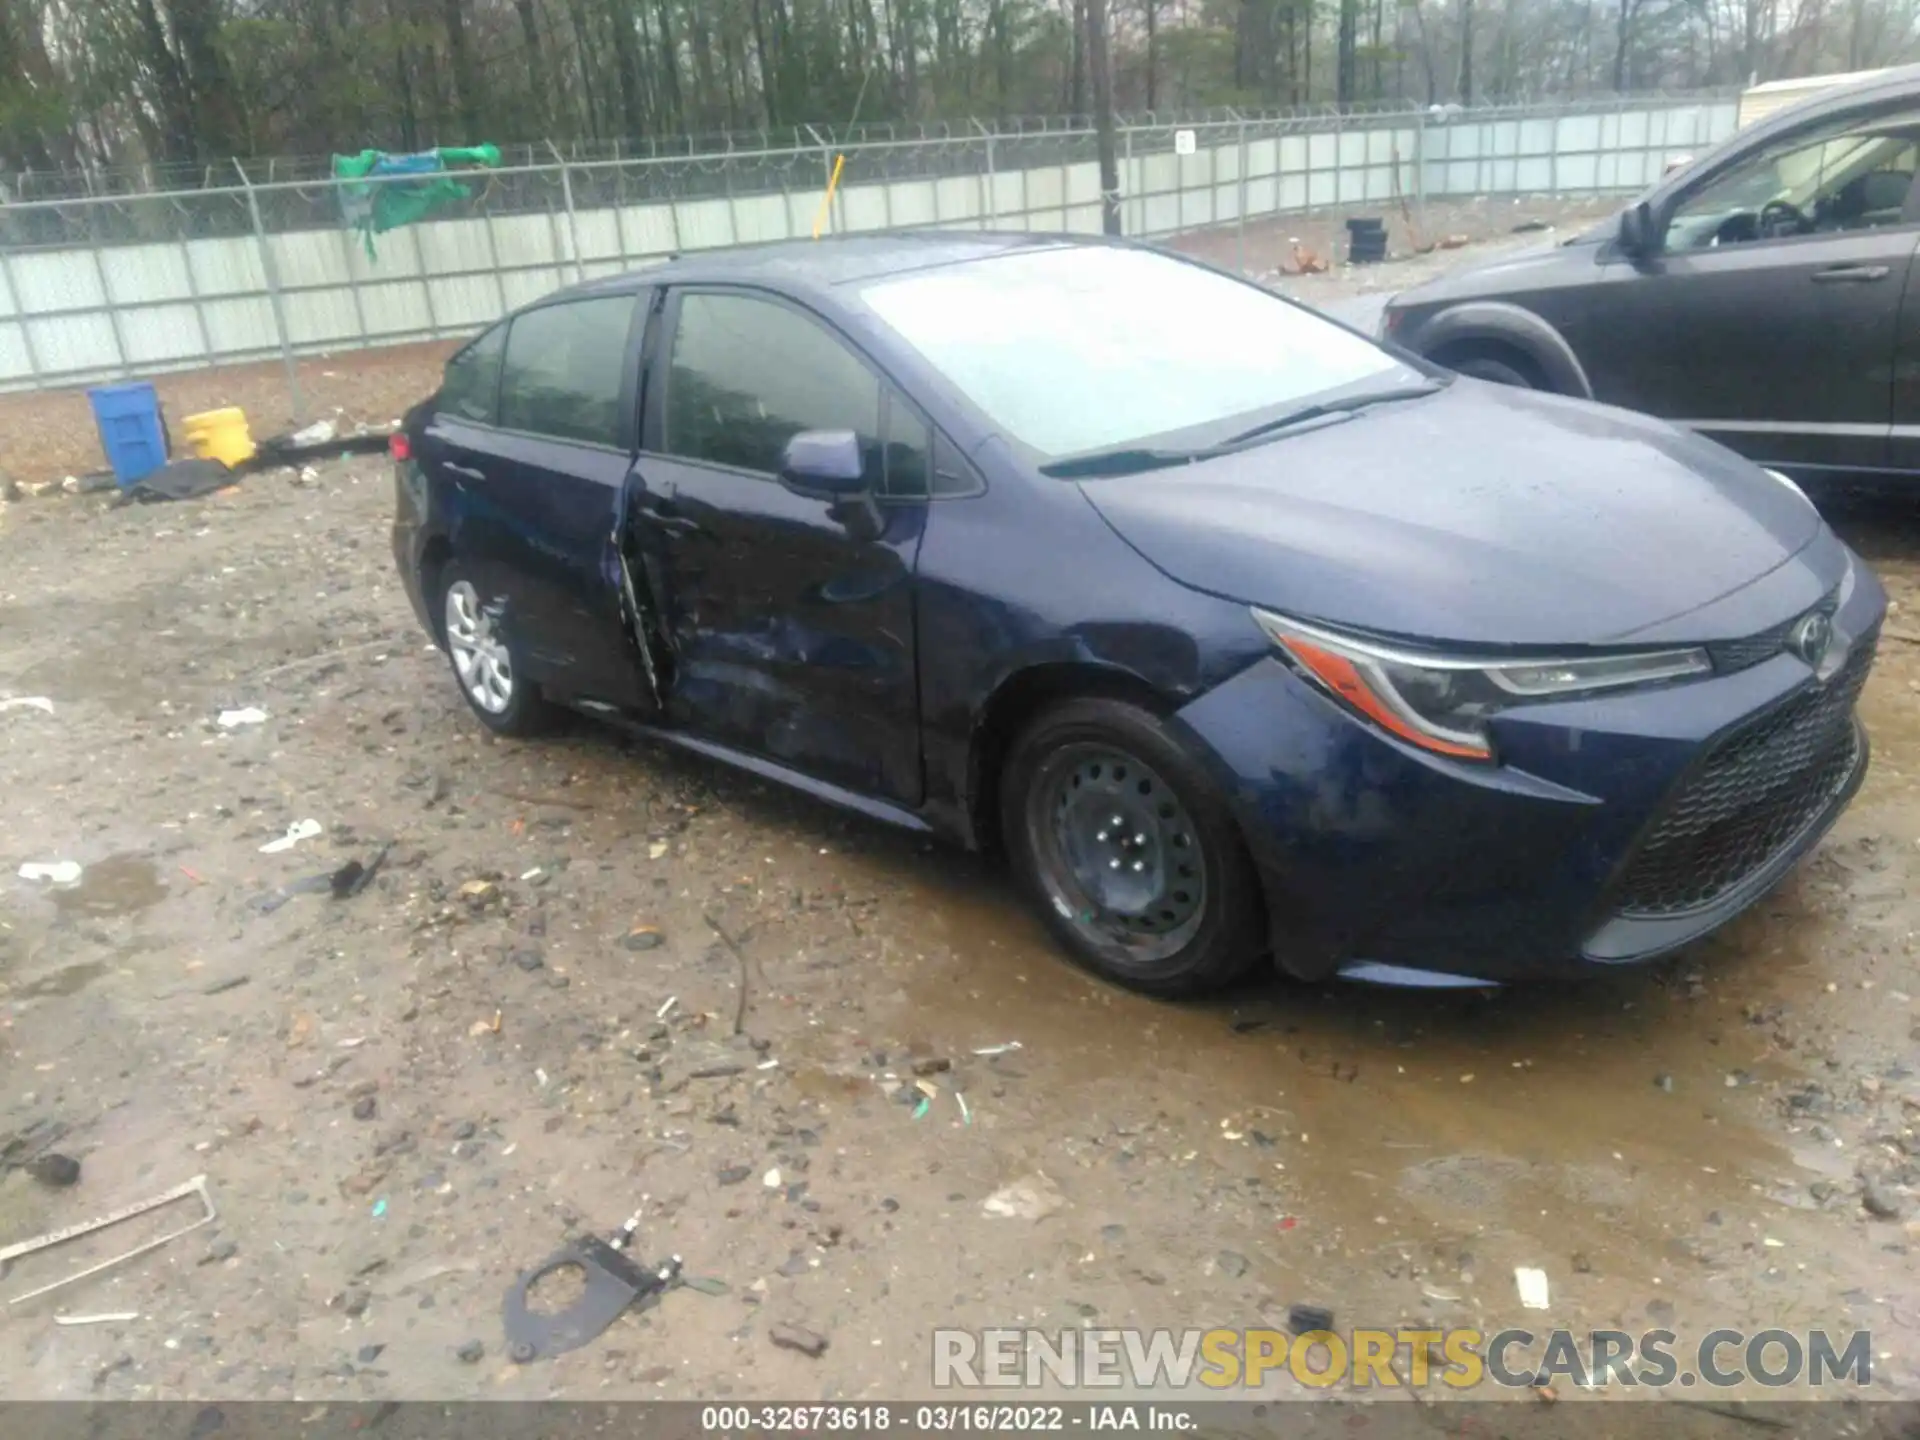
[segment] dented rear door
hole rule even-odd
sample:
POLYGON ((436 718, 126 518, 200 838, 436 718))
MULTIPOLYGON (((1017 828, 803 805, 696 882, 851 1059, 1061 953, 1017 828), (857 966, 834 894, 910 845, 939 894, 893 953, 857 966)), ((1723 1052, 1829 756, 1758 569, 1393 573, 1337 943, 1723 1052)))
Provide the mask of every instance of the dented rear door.
POLYGON ((508 334, 495 429, 474 490, 483 491, 497 523, 489 529, 485 570, 493 603, 543 686, 563 697, 596 700, 625 709, 652 709, 652 698, 635 671, 614 545, 623 491, 638 439, 639 348, 651 293, 591 295, 538 307, 517 315, 508 334))

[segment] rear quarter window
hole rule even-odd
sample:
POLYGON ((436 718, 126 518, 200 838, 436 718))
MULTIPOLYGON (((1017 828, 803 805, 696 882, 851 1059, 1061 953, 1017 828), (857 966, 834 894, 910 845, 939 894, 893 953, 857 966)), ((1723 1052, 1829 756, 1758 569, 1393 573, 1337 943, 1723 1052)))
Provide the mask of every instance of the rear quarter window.
POLYGON ((503 322, 484 333, 454 355, 446 365, 437 404, 439 411, 489 425, 495 421, 498 385, 508 326, 503 322))
POLYGON ((637 297, 625 294, 549 305, 523 313, 512 321, 501 387, 499 423, 502 427, 561 439, 626 448, 624 392, 637 297))

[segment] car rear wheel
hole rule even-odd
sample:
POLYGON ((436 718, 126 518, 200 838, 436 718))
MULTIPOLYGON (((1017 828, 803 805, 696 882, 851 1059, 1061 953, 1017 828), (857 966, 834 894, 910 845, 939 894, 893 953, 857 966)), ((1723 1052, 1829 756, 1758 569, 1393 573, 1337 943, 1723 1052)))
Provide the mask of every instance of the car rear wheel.
POLYGON ((456 562, 445 567, 441 575, 441 609, 447 651, 462 694, 479 720, 496 734, 527 737, 549 728, 555 712, 534 683, 526 678, 513 646, 477 588, 456 562))
POLYGON ((1204 774, 1163 722, 1143 709, 1111 699, 1071 701, 1043 714, 1016 742, 1002 776, 1001 813, 1006 847, 1020 880, 1051 930, 1079 963, 1126 986, 1157 995, 1191 994, 1218 987, 1246 971, 1263 953, 1263 914, 1258 880, 1233 820, 1204 774))

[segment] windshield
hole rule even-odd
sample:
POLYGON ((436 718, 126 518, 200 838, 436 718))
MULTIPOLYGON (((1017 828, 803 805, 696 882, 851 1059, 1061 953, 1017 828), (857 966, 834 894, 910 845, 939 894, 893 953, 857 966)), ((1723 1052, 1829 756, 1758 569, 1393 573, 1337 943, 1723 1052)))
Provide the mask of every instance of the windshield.
POLYGON ((1185 431, 1194 440, 1218 439, 1311 402, 1318 396, 1371 380, 1387 388, 1419 384, 1426 376, 1367 341, 1257 287, 1151 251, 1089 246, 1026 250, 871 283, 861 293, 869 306, 1010 437, 1047 459, 1156 441, 1185 431))

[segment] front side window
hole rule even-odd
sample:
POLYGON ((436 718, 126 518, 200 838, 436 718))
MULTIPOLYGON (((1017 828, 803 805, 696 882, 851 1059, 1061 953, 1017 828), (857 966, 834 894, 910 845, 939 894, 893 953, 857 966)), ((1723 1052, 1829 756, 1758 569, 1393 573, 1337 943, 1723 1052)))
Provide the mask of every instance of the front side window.
POLYGON ((494 421, 498 383, 508 326, 504 322, 487 331, 455 355, 446 366, 438 403, 439 410, 479 423, 490 424, 494 421))
POLYGON ((885 414, 886 436, 884 471, 884 493, 891 498, 919 499, 928 497, 931 489, 930 472, 932 463, 933 433, 927 422, 896 392, 889 392, 885 414))
POLYGON ((1367 382, 1407 386, 1426 378, 1365 339, 1257 287, 1174 258, 1138 249, 1076 246, 1026 249, 870 283, 860 293, 866 304, 1006 433, 1047 459, 1139 443, 1177 432, 1233 429, 1298 407, 1316 395, 1367 382))
POLYGON ((1725 245, 1904 224, 1906 198, 1913 181, 1920 144, 1920 114, 1903 112, 1866 118, 1846 117, 1780 137, 1746 156, 1681 201, 1670 218, 1664 244, 1669 253, 1708 249, 1725 245))
POLYGON ((859 436, 876 492, 883 489, 881 386, 876 376, 825 326, 785 305, 754 296, 695 292, 681 298, 666 381, 664 450, 671 455, 773 475, 779 472, 785 445, 797 433, 808 430, 851 430, 859 436))
POLYGON ((499 403, 500 426, 565 440, 627 448, 622 419, 626 368, 636 297, 631 294, 560 303, 525 312, 513 319, 507 343, 499 403))

